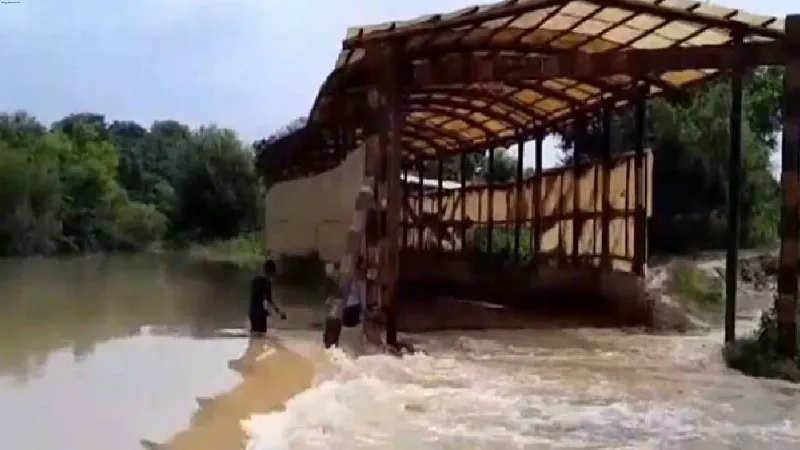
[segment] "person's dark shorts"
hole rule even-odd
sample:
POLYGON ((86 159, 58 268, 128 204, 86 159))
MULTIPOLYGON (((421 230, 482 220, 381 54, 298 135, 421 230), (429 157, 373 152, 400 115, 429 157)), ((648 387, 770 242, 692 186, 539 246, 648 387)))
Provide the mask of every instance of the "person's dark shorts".
POLYGON ((344 327, 351 328, 356 326, 360 324, 361 316, 361 305, 356 305, 354 306, 347 306, 343 309, 342 316, 342 322, 344 327))
POLYGON ((267 333, 267 320, 268 314, 250 314, 250 322, 251 332, 258 333, 267 333))

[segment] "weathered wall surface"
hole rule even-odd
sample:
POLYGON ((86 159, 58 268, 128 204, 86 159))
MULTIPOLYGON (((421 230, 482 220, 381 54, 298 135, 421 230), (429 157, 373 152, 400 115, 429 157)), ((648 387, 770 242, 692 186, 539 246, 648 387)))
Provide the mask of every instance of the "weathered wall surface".
POLYGON ((267 249, 273 255, 303 255, 317 250, 324 260, 338 260, 344 255, 346 235, 352 221, 355 199, 362 182, 364 151, 362 147, 353 151, 344 162, 334 169, 316 176, 285 182, 272 187, 266 194, 266 206, 265 229, 267 249))
MULTIPOLYGON (((541 181, 543 191, 539 200, 535 196, 538 179, 529 179, 524 182, 521 196, 517 197, 516 184, 512 183, 495 186, 491 202, 494 229, 514 228, 518 216, 521 221, 524 235, 532 236, 536 203, 541 202, 543 231, 540 250, 544 253, 560 251, 567 255, 572 255, 573 226, 580 227, 578 250, 579 256, 599 261, 602 245, 602 190, 605 173, 600 164, 582 166, 576 178, 569 167, 544 171, 541 181), (577 209, 574 201, 576 188, 578 192, 577 209)), ((609 222, 610 255, 615 270, 631 271, 634 256, 635 188, 634 154, 627 154, 614 158, 609 174, 609 194, 612 212, 609 222)), ((463 208, 465 217, 472 222, 470 230, 488 225, 490 198, 488 189, 484 184, 467 187, 464 198, 459 190, 444 191, 442 203, 443 209, 439 212, 437 192, 423 194, 423 211, 429 216, 437 217, 440 227, 446 229, 452 238, 441 244, 444 251, 460 250, 461 244, 455 224, 460 220, 463 208)), ((407 227, 406 242, 408 247, 418 247, 419 228, 411 220, 418 215, 418 198, 412 192, 407 199, 412 211, 404 210, 407 227)), ((647 216, 651 214, 652 182, 652 156, 648 151, 645 156, 645 203, 647 216)), ((438 242, 431 228, 424 228, 423 233, 423 248, 438 248, 438 242)))

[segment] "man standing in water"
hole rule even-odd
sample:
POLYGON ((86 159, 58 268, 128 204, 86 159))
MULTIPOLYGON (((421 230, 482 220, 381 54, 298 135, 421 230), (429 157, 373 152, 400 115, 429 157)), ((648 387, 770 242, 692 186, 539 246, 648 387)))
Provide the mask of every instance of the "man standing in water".
POLYGON ((271 259, 267 259, 264 264, 263 269, 263 275, 257 275, 251 282, 251 291, 249 311, 249 316, 251 331, 252 335, 264 335, 267 330, 267 319, 269 315, 269 311, 268 306, 275 310, 280 316, 282 320, 286 320, 286 315, 280 310, 274 302, 272 291, 272 281, 276 272, 276 265, 271 259))

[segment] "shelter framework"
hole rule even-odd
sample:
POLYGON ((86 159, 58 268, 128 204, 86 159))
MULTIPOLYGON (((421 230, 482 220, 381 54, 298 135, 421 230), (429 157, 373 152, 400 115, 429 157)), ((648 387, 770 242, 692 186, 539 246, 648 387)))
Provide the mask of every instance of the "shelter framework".
MULTIPOLYGON (((595 202, 600 219, 597 241, 602 249, 598 263, 579 260, 582 227, 577 226, 579 208, 573 208, 571 248, 555 265, 600 267, 603 272, 620 272, 609 265, 612 165, 610 150, 610 115, 617 109, 633 107, 636 137, 631 144, 632 183, 624 185, 633 199, 631 218, 634 251, 630 272, 641 280, 647 260, 648 169, 644 136, 647 98, 680 95, 691 87, 723 74, 730 81, 732 92, 730 155, 730 209, 726 278, 726 340, 733 340, 734 332, 742 143, 742 73, 758 66, 785 66, 785 97, 781 185, 781 266, 777 307, 784 355, 795 355, 800 189, 798 178, 800 147, 800 16, 790 15, 784 20, 698 2, 679 0, 512 0, 408 20, 349 29, 335 67, 323 83, 305 128, 272 144, 259 156, 263 175, 270 184, 312 176, 336 167, 353 148, 365 148, 363 184, 357 199, 343 267, 342 290, 349 289, 354 258, 362 254, 376 273, 369 296, 383 313, 388 345, 396 344, 396 299, 408 262, 423 258, 420 252, 409 261, 409 228, 424 229, 425 195, 412 196, 402 182, 402 173, 416 170, 421 180, 426 167, 438 163, 439 190, 430 202, 441 217, 446 200, 443 193, 444 162, 458 158, 463 196, 467 185, 466 154, 487 151, 490 173, 496 148, 517 146, 518 163, 511 201, 497 208, 494 182, 486 183, 488 252, 492 253, 496 208, 513 217, 514 259, 521 260, 521 237, 530 232, 532 256, 528 272, 542 276, 542 244, 545 231, 544 174, 541 163, 542 140, 549 133, 572 129, 576 136, 574 165, 564 170, 573 181, 571 205, 580 205, 584 197, 578 182, 586 171, 577 164, 579 154, 601 154, 599 165, 593 169, 599 184, 595 202), (535 140, 535 174, 526 182, 522 168, 523 143, 535 140), (589 124, 599 124, 603 137, 600 144, 587 140, 589 124), (529 215, 519 214, 522 197, 529 187, 529 215), (417 208, 402 208, 416 197, 417 208)), ((466 212, 437 227, 457 236, 462 249, 471 224, 466 212)), ((441 251, 423 257, 442 261, 441 251)), ((508 272, 506 265, 495 266, 494 272, 508 272)), ((417 232, 418 251, 424 241, 417 232)), ((457 265, 450 257, 452 274, 457 265)))

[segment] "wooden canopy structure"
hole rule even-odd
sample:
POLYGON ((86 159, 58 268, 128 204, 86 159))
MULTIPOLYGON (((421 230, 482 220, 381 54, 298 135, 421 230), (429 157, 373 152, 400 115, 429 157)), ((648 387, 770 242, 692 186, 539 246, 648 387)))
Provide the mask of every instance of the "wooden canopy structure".
POLYGON ((521 136, 529 138, 542 131, 557 130, 581 114, 595 114, 608 103, 621 108, 641 93, 639 87, 647 81, 647 96, 669 94, 705 80, 740 61, 747 66, 779 63, 785 54, 784 21, 700 2, 677 0, 605 0, 583 1, 551 0, 518 0, 465 8, 455 12, 349 29, 334 69, 323 84, 311 112, 304 145, 287 144, 299 153, 281 160, 282 175, 272 174, 274 179, 288 179, 325 170, 337 164, 343 156, 335 151, 343 139, 336 130, 344 124, 357 127, 350 149, 362 142, 367 88, 375 82, 375 66, 386 65, 381 61, 368 62, 367 48, 391 46, 393 54, 404 62, 395 64, 395 76, 406 81, 401 100, 407 115, 401 144, 409 158, 514 144, 521 136), (734 49, 737 39, 743 44, 734 49))
MULTIPOLYGON (((393 321, 394 293, 399 272, 402 189, 401 171, 429 161, 519 144, 518 187, 522 181, 522 142, 537 140, 537 176, 541 174, 541 141, 546 134, 570 126, 581 131, 590 119, 607 125, 610 112, 634 104, 639 139, 634 143, 638 262, 634 266, 640 275, 646 256, 646 228, 643 168, 645 105, 646 98, 676 93, 720 74, 730 75, 733 93, 731 124, 731 240, 728 253, 727 294, 729 301, 728 340, 732 338, 739 222, 739 195, 742 143, 742 72, 755 66, 776 65, 786 66, 786 108, 784 112, 782 263, 779 308, 784 336, 793 336, 797 291, 800 188, 797 175, 800 156, 800 16, 765 17, 702 2, 679 0, 509 0, 493 4, 469 7, 454 12, 349 29, 334 68, 321 87, 305 128, 263 147, 258 164, 269 184, 319 174, 337 166, 353 148, 366 148, 364 182, 348 242, 349 260, 342 265, 347 275, 356 255, 366 255, 369 264, 379 271, 376 299, 388 316, 387 341, 394 341, 393 321), (378 212, 372 220, 369 211, 378 212)), ((347 287, 351 276, 345 275, 341 286, 347 287)))

